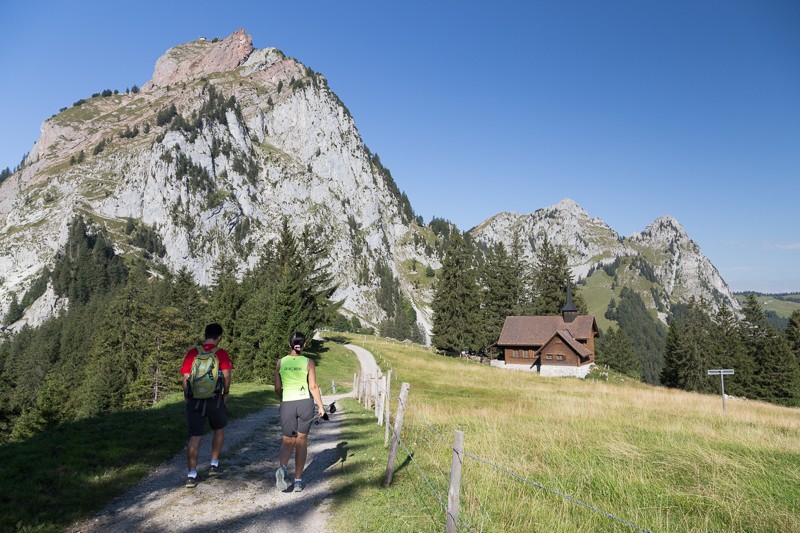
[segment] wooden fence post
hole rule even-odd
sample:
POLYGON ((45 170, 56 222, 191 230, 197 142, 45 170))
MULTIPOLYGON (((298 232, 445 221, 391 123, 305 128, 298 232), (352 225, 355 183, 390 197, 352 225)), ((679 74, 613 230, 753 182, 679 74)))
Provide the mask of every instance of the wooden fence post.
POLYGON ((450 484, 448 496, 448 505, 446 521, 446 533, 456 533, 457 529, 457 520, 459 505, 459 499, 463 457, 464 435, 463 431, 456 430, 454 437, 453 451, 451 463, 450 484))
POLYGON ((382 427, 383 423, 384 413, 386 401, 385 402, 386 392, 386 376, 384 375, 381 379, 379 386, 379 393, 376 408, 377 406, 378 425, 382 427))
POLYGON ((380 383, 381 377, 380 373, 375 377, 374 386, 374 392, 373 396, 374 406, 374 413, 377 419, 379 410, 380 402, 379 404, 380 392, 380 383))
POLYGON ((353 388, 352 390, 354 399, 355 398, 357 398, 357 392, 358 374, 354 372, 353 388))
POLYGON ((390 419, 390 407, 391 395, 390 390, 391 375, 392 373, 390 369, 387 375, 386 389, 385 406, 385 438, 384 447, 388 447, 389 443, 390 419))
POLYGON ((407 400, 410 384, 408 383, 402 383, 395 420, 394 433, 388 459, 387 466, 383 483, 384 487, 389 487, 393 476, 397 452, 402 426, 405 405, 407 400))
POLYGON ((336 390, 335 381, 333 378, 331 381, 331 384, 332 394, 336 395, 336 390))

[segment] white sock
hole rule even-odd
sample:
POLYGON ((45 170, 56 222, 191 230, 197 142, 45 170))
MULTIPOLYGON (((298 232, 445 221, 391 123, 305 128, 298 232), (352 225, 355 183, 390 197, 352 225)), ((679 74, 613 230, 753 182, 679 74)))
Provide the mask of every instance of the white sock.
POLYGON ((219 466, 219 460, 211 460, 210 462, 211 466, 219 466))
POLYGON ((296 478, 295 481, 295 483, 299 483, 302 482, 302 478, 296 478))
POLYGON ((188 472, 188 477, 195 478, 197 477, 197 472, 196 470, 192 470, 188 472))

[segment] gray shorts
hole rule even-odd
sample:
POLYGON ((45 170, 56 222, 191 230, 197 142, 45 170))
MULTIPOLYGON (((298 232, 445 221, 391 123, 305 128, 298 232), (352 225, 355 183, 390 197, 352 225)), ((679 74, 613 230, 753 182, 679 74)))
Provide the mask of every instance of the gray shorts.
POLYGON ((308 434, 315 415, 315 404, 312 398, 283 402, 280 405, 280 418, 282 431, 282 435, 288 437, 296 437, 298 433, 304 434, 308 434))

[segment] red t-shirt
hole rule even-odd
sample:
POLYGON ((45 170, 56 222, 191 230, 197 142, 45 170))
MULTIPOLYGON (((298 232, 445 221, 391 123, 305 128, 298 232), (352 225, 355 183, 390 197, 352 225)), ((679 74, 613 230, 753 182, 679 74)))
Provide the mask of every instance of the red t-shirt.
MULTIPOLYGON (((196 347, 189 350, 186 355, 180 370, 181 374, 190 374, 194 359, 199 353, 196 347)), ((220 371, 229 370, 234 369, 228 352, 223 349, 219 349, 216 353, 220 364, 220 371)), ((214 344, 203 344, 203 348, 208 352, 214 349, 214 344)))

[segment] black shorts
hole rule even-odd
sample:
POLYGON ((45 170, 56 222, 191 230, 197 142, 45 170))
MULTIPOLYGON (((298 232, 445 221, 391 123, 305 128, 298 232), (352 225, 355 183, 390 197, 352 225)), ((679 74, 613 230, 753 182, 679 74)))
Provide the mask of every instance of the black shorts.
POLYGON ((282 432, 283 436, 290 437, 296 437, 298 433, 308 434, 315 415, 315 404, 312 398, 282 402, 279 409, 282 432))
POLYGON ((189 399, 186 405, 186 414, 189 436, 202 436, 205 426, 205 420, 207 419, 212 430, 218 430, 224 428, 227 423, 227 408, 224 399, 215 397, 205 400, 201 400, 189 399))

